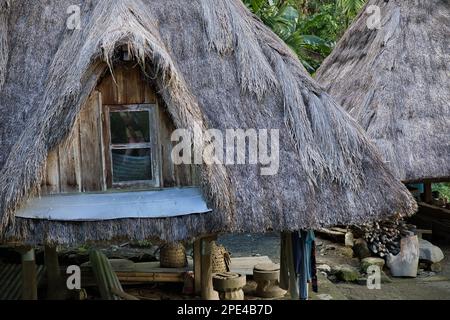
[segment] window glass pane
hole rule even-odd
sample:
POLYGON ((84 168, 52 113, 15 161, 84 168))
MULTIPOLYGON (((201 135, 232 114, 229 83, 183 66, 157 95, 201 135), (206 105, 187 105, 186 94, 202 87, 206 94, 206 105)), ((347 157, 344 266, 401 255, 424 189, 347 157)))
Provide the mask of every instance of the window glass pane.
POLYGON ((151 149, 113 149, 112 152, 113 176, 113 182, 139 181, 148 180, 152 180, 151 159, 151 149))
POLYGON ((126 111, 124 112, 110 112, 111 140, 111 144, 118 144, 141 143, 150 142, 149 129, 149 111, 126 111))

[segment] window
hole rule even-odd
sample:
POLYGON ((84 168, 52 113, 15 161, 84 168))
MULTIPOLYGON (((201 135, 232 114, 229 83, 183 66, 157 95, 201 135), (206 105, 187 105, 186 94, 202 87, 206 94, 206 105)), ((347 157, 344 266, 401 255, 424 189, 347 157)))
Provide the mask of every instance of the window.
POLYGON ((146 185, 152 187, 159 187, 159 173, 157 137, 156 105, 124 105, 122 106, 106 106, 107 114, 107 128, 109 135, 109 150, 107 150, 109 159, 108 186, 117 187, 131 185, 146 185))

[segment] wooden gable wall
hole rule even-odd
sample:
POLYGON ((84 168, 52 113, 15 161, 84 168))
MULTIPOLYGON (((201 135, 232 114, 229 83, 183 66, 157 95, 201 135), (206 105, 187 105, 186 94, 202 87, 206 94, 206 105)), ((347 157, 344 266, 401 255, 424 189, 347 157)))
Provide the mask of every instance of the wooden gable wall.
POLYGON ((172 162, 170 157, 173 144, 170 140, 171 134, 175 128, 163 104, 149 83, 144 78, 138 66, 128 64, 114 68, 114 78, 109 74, 100 82, 96 89, 90 96, 81 111, 71 132, 64 142, 49 153, 47 160, 44 177, 41 189, 43 194, 106 191, 108 187, 108 163, 109 159, 108 146, 104 145, 104 123, 105 105, 152 104, 157 104, 159 121, 160 174, 161 178, 160 185, 165 188, 169 187, 197 185, 198 180, 195 167, 186 165, 175 166, 172 162))

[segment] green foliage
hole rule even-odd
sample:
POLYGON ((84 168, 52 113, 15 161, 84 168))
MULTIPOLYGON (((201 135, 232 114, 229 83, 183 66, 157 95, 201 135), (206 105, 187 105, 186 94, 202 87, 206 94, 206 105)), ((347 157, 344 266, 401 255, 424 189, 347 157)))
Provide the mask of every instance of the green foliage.
POLYGON ((432 190, 434 191, 438 191, 440 195, 442 198, 446 198, 449 202, 450 200, 450 183, 437 183, 432 185, 432 190))
POLYGON ((337 0, 337 4, 341 9, 348 19, 351 19, 358 14, 359 11, 365 3, 365 0, 337 0))
POLYGON ((243 0, 249 9, 254 13, 282 39, 298 56, 300 60, 310 73, 314 73, 319 67, 322 61, 330 54, 336 43, 347 27, 350 22, 362 7, 366 0, 341 0, 337 1, 327 0, 318 0, 314 1, 304 0, 243 0))

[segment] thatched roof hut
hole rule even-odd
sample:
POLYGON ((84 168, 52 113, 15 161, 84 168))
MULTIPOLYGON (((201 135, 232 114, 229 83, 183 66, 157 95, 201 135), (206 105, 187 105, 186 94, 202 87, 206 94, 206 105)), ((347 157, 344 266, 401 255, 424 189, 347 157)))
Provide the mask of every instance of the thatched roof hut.
POLYGON ((360 124, 379 148, 385 160, 398 178, 405 182, 450 180, 450 47, 450 5, 448 1, 434 0, 407 1, 403 0, 371 0, 350 27, 317 73, 317 79, 325 88, 360 124), (376 5, 380 10, 380 28, 368 28, 375 24, 376 5))
POLYGON ((415 204, 407 190, 386 168, 376 150, 368 141, 363 131, 306 72, 295 55, 238 0, 154 1, 128 0, 85 0, 81 6, 81 29, 67 29, 67 8, 73 4, 71 0, 64 0, 27 3, 13 0, 0 0, 1 62, 0 83, 1 136, 0 145, 0 235, 4 238, 13 237, 30 243, 47 242, 71 243, 90 240, 135 239, 158 237, 164 240, 178 240, 214 232, 229 231, 262 232, 268 230, 289 230, 313 228, 338 224, 357 224, 399 213, 405 215, 415 211, 415 204), (150 219, 128 218, 97 221, 63 221, 27 219, 14 216, 27 199, 38 194, 50 153, 67 138, 88 98, 101 80, 115 65, 117 50, 125 46, 153 85, 175 127, 192 129, 194 122, 201 122, 207 128, 280 129, 280 165, 277 175, 260 175, 260 165, 201 165, 201 189, 212 213, 150 219))

